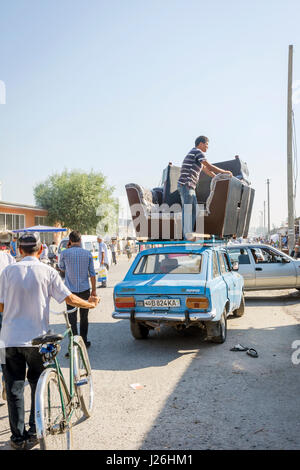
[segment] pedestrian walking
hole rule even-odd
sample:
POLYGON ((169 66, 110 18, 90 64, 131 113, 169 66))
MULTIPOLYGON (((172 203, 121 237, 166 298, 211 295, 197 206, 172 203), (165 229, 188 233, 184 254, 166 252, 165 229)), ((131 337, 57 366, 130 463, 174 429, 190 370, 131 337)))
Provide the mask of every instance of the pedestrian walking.
POLYGON ((112 258, 113 263, 116 265, 117 263, 116 253, 117 249, 116 240, 112 240, 111 246, 112 258))
POLYGON ((126 255, 127 253, 128 260, 130 259, 132 255, 131 246, 129 242, 130 241, 128 241, 125 247, 126 255))
MULTIPOLYGON (((81 235, 79 231, 72 231, 69 236, 69 248, 63 251, 61 254, 59 262, 59 269, 65 273, 65 284, 72 293, 84 300, 88 300, 91 295, 96 297, 96 276, 93 259, 91 252, 81 247, 81 235), (92 290, 90 292, 90 287, 89 278, 91 281, 92 290)), ((80 308, 80 334, 84 341, 87 348, 89 348, 91 343, 88 339, 88 308, 80 308)), ((69 314, 69 318, 73 334, 78 335, 77 322, 77 310, 69 314)), ((68 305, 68 310, 72 309, 68 305)))
POLYGON ((43 250, 40 257, 40 261, 45 262, 43 263, 48 263, 49 261, 48 255, 49 251, 46 243, 44 243, 42 244, 43 250))
POLYGON ((15 259, 17 256, 17 236, 14 235, 10 243, 10 255, 14 257, 15 259))
POLYGON ((20 262, 7 266, 3 271, 0 278, 0 311, 4 313, 0 340, 5 346, 5 363, 3 369, 6 387, 9 421, 11 432, 10 445, 15 449, 28 449, 37 443, 34 413, 34 402, 36 386, 40 375, 44 369, 42 358, 39 352, 39 348, 31 343, 34 338, 45 334, 49 329, 49 311, 50 299, 54 298, 58 303, 65 301, 74 307, 93 308, 99 303, 97 297, 91 297, 87 302, 75 295, 65 286, 56 270, 38 260, 43 250, 38 233, 27 233, 19 238, 19 250, 22 258, 20 262), (31 390, 31 407, 29 419, 29 430, 25 426, 24 393, 26 370, 28 366, 27 377, 31 390))
POLYGON ((102 283, 102 287, 107 287, 107 272, 109 269, 108 251, 107 248, 106 244, 102 238, 97 236, 97 240, 99 245, 99 254, 100 272, 102 269, 102 272, 104 267, 105 271, 105 279, 102 283))

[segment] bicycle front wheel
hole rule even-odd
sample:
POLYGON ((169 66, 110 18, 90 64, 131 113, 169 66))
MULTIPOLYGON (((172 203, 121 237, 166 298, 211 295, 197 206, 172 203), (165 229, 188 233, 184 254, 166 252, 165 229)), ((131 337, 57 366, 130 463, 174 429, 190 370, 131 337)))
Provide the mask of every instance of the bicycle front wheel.
POLYGON ((91 416, 93 405, 94 392, 93 391, 93 385, 90 362, 89 359, 85 344, 81 336, 74 336, 74 366, 75 386, 78 396, 83 414, 87 418, 91 416))
POLYGON ((41 375, 37 385, 35 397, 35 416, 37 436, 42 450, 70 450, 72 447, 72 436, 71 425, 65 421, 68 415, 70 403, 69 395, 63 380, 58 381, 58 374, 56 370, 52 369, 46 369, 41 375), (65 416, 63 410, 65 410, 65 416))

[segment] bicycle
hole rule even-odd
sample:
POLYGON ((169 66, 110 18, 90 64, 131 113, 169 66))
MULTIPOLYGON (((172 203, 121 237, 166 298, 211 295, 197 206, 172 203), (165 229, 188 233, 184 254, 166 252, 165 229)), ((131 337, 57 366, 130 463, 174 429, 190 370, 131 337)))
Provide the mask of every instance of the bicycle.
POLYGON ((89 418, 92 412, 94 393, 90 362, 84 342, 81 336, 73 336, 68 314, 76 310, 74 309, 61 312, 50 312, 56 314, 63 314, 66 321, 67 328, 63 334, 56 334, 50 331, 44 335, 32 340, 32 345, 39 345, 39 351, 43 358, 45 369, 38 380, 35 397, 35 417, 37 437, 42 450, 70 450, 73 446, 72 429, 73 425, 72 418, 81 409, 84 418, 89 418), (70 375, 68 388, 57 358, 57 354, 60 350, 60 343, 67 335, 69 339, 69 361, 70 375))

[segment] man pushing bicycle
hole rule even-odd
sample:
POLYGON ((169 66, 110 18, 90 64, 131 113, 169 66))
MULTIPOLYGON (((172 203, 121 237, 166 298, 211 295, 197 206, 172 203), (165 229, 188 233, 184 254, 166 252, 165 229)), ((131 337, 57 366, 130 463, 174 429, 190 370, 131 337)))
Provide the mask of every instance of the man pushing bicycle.
POLYGON ((34 399, 36 386, 40 375, 44 371, 43 361, 38 348, 31 344, 32 339, 45 334, 49 329, 49 305, 52 297, 59 303, 65 302, 74 307, 91 309, 96 307, 99 301, 98 296, 92 296, 86 301, 73 294, 63 283, 57 271, 51 267, 38 261, 43 249, 38 233, 25 233, 19 240, 19 249, 22 260, 5 268, 0 276, 0 312, 4 312, 0 340, 5 346, 5 362, 3 366, 3 371, 6 387, 7 400, 11 433, 10 444, 15 449, 24 449, 32 447, 36 442, 36 433, 34 415, 34 399), (31 388, 31 407, 28 432, 25 427, 24 390, 26 367, 28 367, 27 378, 31 388))

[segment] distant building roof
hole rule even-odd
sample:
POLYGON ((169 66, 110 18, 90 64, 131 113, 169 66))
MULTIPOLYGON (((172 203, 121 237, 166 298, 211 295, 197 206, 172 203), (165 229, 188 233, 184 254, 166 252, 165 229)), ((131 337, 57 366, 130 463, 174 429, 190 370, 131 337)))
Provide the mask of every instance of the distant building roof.
POLYGON ((30 205, 15 203, 13 203, 5 201, 0 201, 0 206, 13 207, 21 208, 26 209, 36 210, 40 210, 47 211, 44 208, 30 205))

